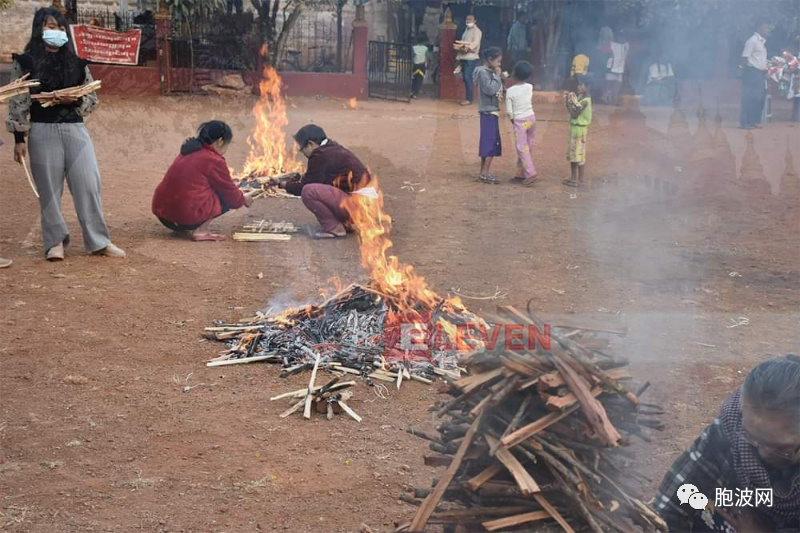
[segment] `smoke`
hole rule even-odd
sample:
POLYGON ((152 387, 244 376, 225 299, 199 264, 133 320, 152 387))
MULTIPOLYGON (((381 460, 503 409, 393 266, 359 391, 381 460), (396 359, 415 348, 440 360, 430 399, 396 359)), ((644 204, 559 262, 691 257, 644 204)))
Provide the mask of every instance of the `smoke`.
POLYGON ((311 302, 305 302, 298 300, 292 292, 287 290, 279 293, 270 298, 268 302, 261 311, 263 314, 274 315, 279 314, 290 309, 302 308, 311 302))

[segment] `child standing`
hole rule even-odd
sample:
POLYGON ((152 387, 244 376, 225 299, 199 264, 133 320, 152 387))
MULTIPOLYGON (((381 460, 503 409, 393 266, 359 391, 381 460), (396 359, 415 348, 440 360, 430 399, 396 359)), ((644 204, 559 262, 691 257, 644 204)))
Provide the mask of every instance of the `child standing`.
POLYGON ((586 151, 588 128, 592 120, 592 103, 590 93, 590 82, 588 77, 579 75, 577 93, 569 92, 565 94, 565 103, 570 115, 569 143, 568 147, 567 158, 571 166, 571 177, 561 183, 575 188, 584 182, 584 173, 586 158, 586 151))
POLYGON ((499 125, 499 101, 498 94, 503 88, 501 69, 502 53, 498 47, 490 47, 484 53, 485 61, 484 65, 475 69, 473 80, 478 85, 479 99, 480 129, 479 154, 481 161, 481 168, 479 176, 479 180, 485 183, 495 184, 500 183, 498 179, 489 173, 493 158, 501 156, 502 152, 499 125))
POLYGON ((536 120, 532 104, 533 86, 528 82, 534 69, 528 61, 520 61, 514 66, 513 73, 515 84, 506 90, 506 112, 512 123, 515 136, 515 144, 517 155, 517 175, 514 179, 519 180, 526 186, 532 185, 537 177, 533 159, 534 153, 534 141, 536 126, 536 120))
POLYGON ((426 35, 420 34, 417 39, 417 44, 412 47, 413 72, 411 98, 415 100, 418 96, 424 81, 427 65, 427 56, 428 52, 427 39, 426 35))

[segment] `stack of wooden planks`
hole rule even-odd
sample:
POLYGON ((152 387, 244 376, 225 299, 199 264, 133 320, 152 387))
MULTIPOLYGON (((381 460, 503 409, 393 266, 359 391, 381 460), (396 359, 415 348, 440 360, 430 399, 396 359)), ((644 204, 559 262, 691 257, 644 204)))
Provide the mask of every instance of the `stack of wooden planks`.
MULTIPOLYGON (((646 390, 647 384, 634 394, 621 384, 631 378, 626 369, 627 361, 581 345, 575 331, 562 335, 550 332, 550 347, 474 353, 465 362, 472 375, 450 382, 451 398, 435 408, 438 417, 445 417, 436 434, 408 430, 429 441, 433 454, 425 457, 426 464, 447 467, 431 490, 417 490, 413 496, 403 494, 403 500, 420 506, 413 519, 398 525, 398 531, 422 531, 430 524, 447 524, 451 531, 487 531, 530 530, 552 525, 566 531, 667 531, 665 522, 635 495, 637 474, 630 464, 631 453, 623 448, 635 436, 648 440, 644 427, 663 429, 658 417, 664 413, 657 405, 641 403, 638 396, 646 390)), ((494 323, 530 325, 547 332, 544 324, 529 309, 527 315, 510 306, 500 307, 496 317, 484 317, 494 323)))
POLYGON ((49 92, 35 94, 30 97, 33 99, 39 101, 42 107, 50 107, 60 104, 60 99, 67 98, 72 98, 77 99, 92 93, 101 88, 101 80, 96 80, 92 82, 81 86, 67 88, 49 92))
POLYGON ((299 232, 299 228, 292 223, 283 221, 275 222, 268 220, 262 220, 246 224, 234 232, 233 237, 234 241, 246 242, 287 241, 291 239, 291 234, 299 232))
POLYGON ((30 75, 26 73, 26 75, 6 85, 0 87, 0 102, 3 102, 15 96, 27 93, 32 88, 38 87, 40 84, 38 80, 32 80, 28 79, 30 75))

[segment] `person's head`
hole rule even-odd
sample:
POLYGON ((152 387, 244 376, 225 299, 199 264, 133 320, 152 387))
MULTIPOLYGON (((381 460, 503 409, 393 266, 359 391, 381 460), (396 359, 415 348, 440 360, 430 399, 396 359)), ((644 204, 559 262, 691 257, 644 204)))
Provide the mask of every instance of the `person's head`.
POLYGON ((427 35, 423 33, 419 33, 417 36, 416 40, 416 44, 421 45, 427 45, 428 43, 428 39, 427 35))
POLYGON ((191 137, 184 142, 181 148, 181 154, 186 155, 197 151, 204 147, 209 147, 222 156, 226 153, 230 145, 233 136, 231 128, 224 122, 217 120, 213 120, 200 125, 196 137, 191 137))
POLYGON ((516 15, 516 20, 526 25, 528 21, 528 17, 526 12, 522 11, 518 11, 516 15))
POLYGON ((531 77, 533 73, 533 67, 529 62, 525 61, 519 61, 514 65, 513 70, 513 75, 515 80, 519 82, 527 82, 531 77))
POLYGON ((762 460, 767 464, 775 468, 788 468, 800 464, 800 356, 791 354, 786 356, 768 360, 755 367, 747 377, 742 389, 742 421, 746 439, 749 444, 756 448, 762 460))
POLYGON ((55 8, 48 7, 39 9, 35 12, 32 24, 31 36, 25 50, 26 52, 35 56, 47 51, 54 52, 65 49, 69 39, 67 34, 68 24, 63 14, 55 8))
POLYGON ((472 14, 468 14, 470 15, 467 15, 465 23, 466 23, 467 28, 472 28, 476 26, 477 21, 476 17, 472 14))
POLYGON ((327 141, 327 136, 322 128, 314 124, 309 124, 304 126, 295 134, 294 138, 301 152, 308 158, 312 153, 315 150, 325 142, 327 141))
POLYGON ((771 31, 771 27, 766 21, 762 21, 758 23, 756 30, 759 35, 766 39, 770 35, 771 31))
POLYGON ((497 68, 501 66, 502 60, 502 50, 497 47, 490 47, 484 51, 484 58, 487 66, 491 68, 497 68))
POLYGON ((576 77, 577 83, 577 94, 589 94, 591 90, 591 77, 587 75, 580 75, 576 77))

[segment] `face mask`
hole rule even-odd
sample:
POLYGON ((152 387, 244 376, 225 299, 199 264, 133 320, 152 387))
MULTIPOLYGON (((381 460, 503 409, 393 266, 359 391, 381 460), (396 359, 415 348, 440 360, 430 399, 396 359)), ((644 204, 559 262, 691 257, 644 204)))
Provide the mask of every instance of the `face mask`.
POLYGON ((471 28, 470 29, 475 27, 475 23, 468 23, 466 24, 467 28, 471 28))
POLYGON ((60 48, 66 44, 69 40, 65 31, 57 30, 52 30, 48 29, 44 31, 42 37, 44 42, 49 46, 57 48, 60 48))

